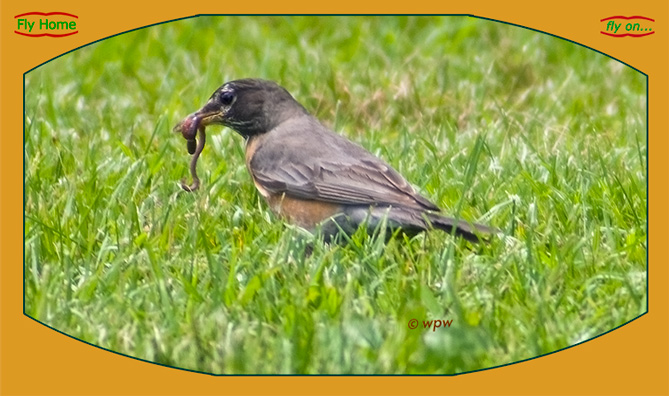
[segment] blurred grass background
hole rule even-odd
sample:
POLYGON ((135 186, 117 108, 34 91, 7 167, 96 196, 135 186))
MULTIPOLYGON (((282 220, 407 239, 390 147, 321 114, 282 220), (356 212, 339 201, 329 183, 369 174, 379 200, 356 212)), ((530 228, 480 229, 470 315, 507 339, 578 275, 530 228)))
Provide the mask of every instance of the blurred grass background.
POLYGON ((252 17, 208 16, 182 20, 122 34, 62 56, 25 75, 25 313, 69 335, 114 351, 166 365, 212 373, 453 374, 501 365, 549 353, 598 336, 637 317, 647 310, 646 261, 646 76, 612 59, 559 38, 504 24, 465 17, 252 17), (315 241, 313 254, 305 257, 303 233, 276 220, 256 191, 244 166, 242 139, 230 130, 208 129, 208 142, 198 167, 204 186, 195 194, 183 193, 177 183, 189 173, 184 140, 170 130, 175 123, 200 106, 225 80, 256 77, 278 81, 323 122, 385 159, 445 212, 498 227, 506 235, 478 248, 437 231, 408 239, 397 237, 387 244, 359 233, 348 246, 327 246, 315 241), (451 328, 423 329, 422 320, 453 319, 451 328), (413 318, 420 322, 418 330, 407 328, 413 318))

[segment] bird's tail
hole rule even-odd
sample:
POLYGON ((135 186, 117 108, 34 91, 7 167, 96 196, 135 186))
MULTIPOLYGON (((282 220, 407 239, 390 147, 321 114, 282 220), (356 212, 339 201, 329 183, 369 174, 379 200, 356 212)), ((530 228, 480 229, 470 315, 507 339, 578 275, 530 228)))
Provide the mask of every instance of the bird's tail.
POLYGON ((437 212, 419 210, 403 207, 368 207, 361 206, 346 208, 345 217, 350 225, 350 229, 355 230, 361 223, 366 223, 369 229, 374 229, 383 221, 387 220, 387 226, 392 229, 399 228, 409 234, 415 234, 433 228, 440 229, 448 233, 452 233, 472 242, 488 242, 493 234, 500 233, 497 229, 483 225, 469 222, 444 216, 437 212))
POLYGON ((453 218, 443 216, 437 213, 426 213, 425 216, 433 228, 438 228, 448 233, 452 233, 465 239, 472 242, 488 242, 492 235, 499 232, 497 229, 487 226, 475 223, 471 223, 461 219, 457 220, 453 218))

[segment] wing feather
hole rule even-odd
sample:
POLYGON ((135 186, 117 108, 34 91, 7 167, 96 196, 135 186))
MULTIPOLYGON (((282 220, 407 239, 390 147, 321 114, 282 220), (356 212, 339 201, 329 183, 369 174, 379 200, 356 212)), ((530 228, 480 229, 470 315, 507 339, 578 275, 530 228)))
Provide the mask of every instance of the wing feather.
POLYGON ((361 147, 330 131, 317 122, 302 118, 302 123, 295 125, 283 125, 281 129, 268 132, 274 134, 272 144, 261 143, 251 159, 250 170, 256 182, 269 191, 275 193, 283 193, 297 198, 312 199, 341 204, 364 205, 391 205, 411 207, 418 209, 439 210, 437 206, 417 193, 403 177, 389 165, 361 147), (317 146, 305 144, 304 133, 315 134, 312 141, 318 142, 317 146))

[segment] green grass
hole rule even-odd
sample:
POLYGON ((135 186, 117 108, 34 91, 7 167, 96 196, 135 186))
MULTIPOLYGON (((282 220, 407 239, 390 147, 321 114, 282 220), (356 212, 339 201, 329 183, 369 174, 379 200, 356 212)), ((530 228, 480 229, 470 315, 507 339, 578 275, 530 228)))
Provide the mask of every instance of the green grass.
POLYGON ((602 334, 646 312, 646 77, 610 58, 560 39, 505 24, 462 17, 199 17, 127 33, 72 52, 25 75, 25 313, 68 335, 127 355, 172 366, 211 373, 459 373, 501 365, 549 353, 602 334), (328 246, 315 241, 313 255, 304 256, 304 233, 275 219, 255 189, 244 166, 242 139, 230 130, 208 129, 208 144, 198 165, 203 187, 193 195, 181 191, 177 183, 189 174, 185 141, 170 128, 185 115, 199 108, 222 82, 243 77, 260 77, 280 82, 320 120, 388 161, 447 213, 499 227, 506 235, 477 248, 438 231, 387 242, 357 233, 347 246, 328 246), (410 320, 452 319, 451 328, 408 329, 410 320))

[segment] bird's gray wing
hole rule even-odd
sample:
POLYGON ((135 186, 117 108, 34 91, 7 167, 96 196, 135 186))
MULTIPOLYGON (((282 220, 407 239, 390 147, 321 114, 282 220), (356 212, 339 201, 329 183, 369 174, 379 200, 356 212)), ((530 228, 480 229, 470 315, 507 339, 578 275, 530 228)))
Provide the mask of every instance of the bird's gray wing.
POLYGON ((289 133, 284 134, 278 144, 260 146, 252 159, 250 168, 255 181, 268 191, 274 193, 283 193, 298 198, 353 205, 362 204, 392 205, 439 211, 438 207, 428 200, 415 192, 411 185, 396 171, 387 164, 364 149, 340 136, 328 131, 321 130, 318 139, 307 139, 312 142, 310 146, 302 143, 305 139, 298 141, 289 133))

